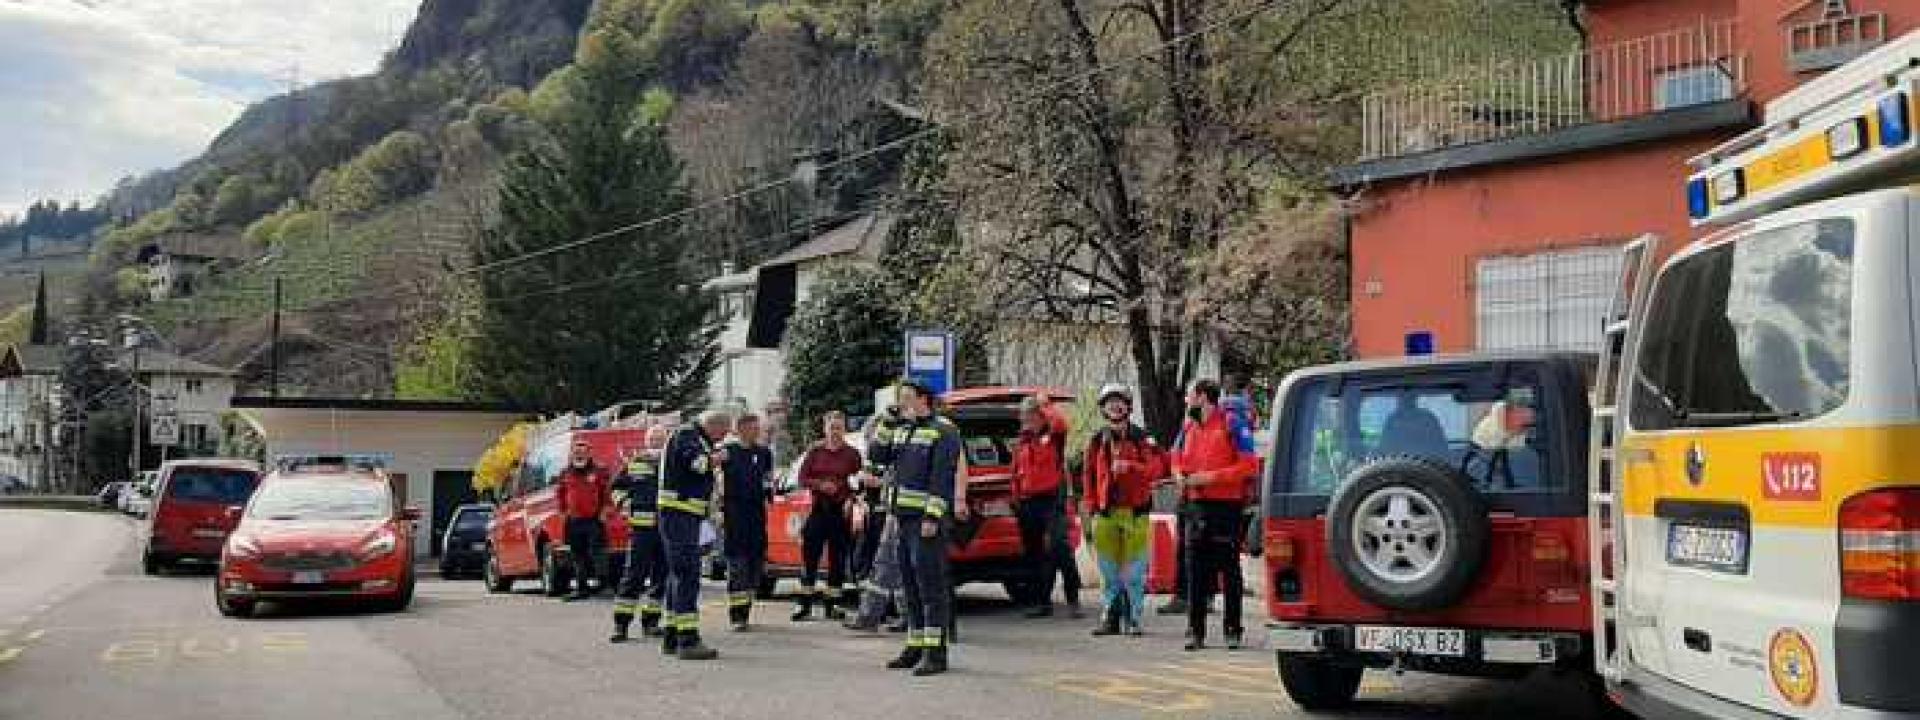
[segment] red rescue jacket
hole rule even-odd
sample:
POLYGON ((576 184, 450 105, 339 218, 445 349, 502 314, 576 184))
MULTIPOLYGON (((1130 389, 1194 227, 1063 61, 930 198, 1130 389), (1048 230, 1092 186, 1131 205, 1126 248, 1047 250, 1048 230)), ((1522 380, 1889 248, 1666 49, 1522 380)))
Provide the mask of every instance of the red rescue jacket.
POLYGON ((562 472, 556 487, 556 500, 561 511, 569 518, 600 518, 603 510, 611 503, 611 482, 606 472, 595 464, 582 471, 570 466, 562 472))
POLYGON ((1172 454, 1172 463, 1175 474, 1192 476, 1204 473, 1209 477, 1203 485, 1186 488, 1184 498, 1191 501, 1243 502, 1249 501, 1250 482, 1257 476, 1260 466, 1251 427, 1240 415, 1217 408, 1197 422, 1191 419, 1186 420, 1172 454))
POLYGON ((1057 494, 1066 476, 1064 457, 1066 439, 1069 429, 1067 419, 1049 404, 1040 410, 1047 426, 1040 432, 1022 431, 1013 452, 1012 482, 1015 498, 1026 499, 1057 494))
POLYGON ((1104 428, 1091 439, 1085 453, 1084 487, 1088 488, 1088 501, 1095 512, 1121 508, 1139 510, 1149 509, 1152 502, 1154 483, 1170 474, 1167 452, 1139 427, 1129 426, 1125 431, 1116 432, 1110 427, 1104 428), (1131 467, 1117 475, 1113 470, 1115 460, 1125 461, 1131 467))

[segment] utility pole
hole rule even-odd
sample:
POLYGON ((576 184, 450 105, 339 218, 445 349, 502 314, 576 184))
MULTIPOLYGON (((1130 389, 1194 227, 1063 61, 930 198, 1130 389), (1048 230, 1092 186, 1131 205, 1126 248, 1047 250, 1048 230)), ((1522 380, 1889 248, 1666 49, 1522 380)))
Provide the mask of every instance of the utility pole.
POLYGON ((282 295, 282 280, 277 274, 273 281, 273 310, 271 324, 269 380, 270 386, 270 397, 278 399, 280 392, 279 372, 280 364, 280 346, 282 295))
POLYGON ((131 480, 138 480, 142 467, 142 433, 144 421, 144 407, 147 393, 140 383, 140 343, 136 334, 131 344, 132 355, 131 370, 131 380, 134 391, 134 420, 132 424, 132 450, 131 454, 132 470, 131 480))

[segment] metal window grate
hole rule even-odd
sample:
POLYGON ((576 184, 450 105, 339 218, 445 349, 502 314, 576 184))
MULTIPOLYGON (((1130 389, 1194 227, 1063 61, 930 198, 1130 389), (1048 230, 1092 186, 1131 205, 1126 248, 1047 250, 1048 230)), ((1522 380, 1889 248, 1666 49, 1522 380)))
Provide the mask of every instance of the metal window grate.
POLYGON ((1602 327, 1615 280, 1620 272, 1621 253, 1618 245, 1605 245, 1521 255, 1483 258, 1477 262, 1474 287, 1478 347, 1483 350, 1537 350, 1552 349, 1596 351, 1600 348, 1602 327))

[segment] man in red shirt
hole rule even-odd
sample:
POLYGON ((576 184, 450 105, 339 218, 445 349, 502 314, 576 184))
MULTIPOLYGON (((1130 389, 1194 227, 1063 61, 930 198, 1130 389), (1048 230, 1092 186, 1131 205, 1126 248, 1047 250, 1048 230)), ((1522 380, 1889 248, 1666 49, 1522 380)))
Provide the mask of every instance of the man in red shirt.
POLYGON ((791 621, 810 620, 813 605, 817 602, 823 606, 829 620, 839 620, 844 616, 839 607, 848 568, 852 531, 848 510, 853 494, 851 477, 864 466, 860 452, 845 442, 847 417, 837 410, 823 414, 823 439, 810 447, 803 457, 797 473, 800 485, 810 493, 811 508, 802 528, 802 559, 801 595, 791 621), (816 587, 823 550, 829 563, 825 595, 816 587))
MULTIPOLYGON (((1012 482, 1023 549, 1023 564, 1033 578, 1034 606, 1026 615, 1032 618, 1050 617, 1053 613, 1052 594, 1055 573, 1066 571, 1063 565, 1072 563, 1071 555, 1055 541, 1054 524, 1065 521, 1062 506, 1066 482, 1065 449, 1069 426, 1066 417, 1041 394, 1023 400, 1020 412, 1022 427, 1013 452, 1012 482)), ((1065 589, 1071 617, 1082 617, 1078 596, 1079 586, 1077 571, 1070 575, 1065 589)))
POLYGON ((605 534, 601 519, 603 513, 611 504, 611 482, 607 472, 596 464, 586 443, 577 441, 572 447, 570 463, 557 479, 556 496, 557 503, 565 517, 565 531, 568 548, 575 568, 576 590, 565 599, 574 601, 590 597, 599 588, 590 586, 590 582, 597 584, 596 563, 605 534))
POLYGON ((1184 539, 1187 562, 1189 640, 1185 650, 1193 651, 1205 648, 1205 620, 1216 580, 1223 580, 1223 629, 1229 649, 1239 649, 1243 641, 1242 610, 1243 579, 1239 564, 1244 533, 1243 514, 1248 502, 1248 483, 1260 470, 1252 429, 1243 416, 1220 407, 1221 389, 1216 381, 1202 379, 1194 382, 1187 397, 1188 415, 1172 454, 1172 468, 1183 490, 1184 539))

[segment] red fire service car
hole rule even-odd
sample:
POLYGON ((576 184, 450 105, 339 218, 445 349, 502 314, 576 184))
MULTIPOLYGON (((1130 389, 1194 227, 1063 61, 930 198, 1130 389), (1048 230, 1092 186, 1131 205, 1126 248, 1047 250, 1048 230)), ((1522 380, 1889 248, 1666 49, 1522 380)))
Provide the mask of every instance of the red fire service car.
POLYGON ((338 599, 364 602, 389 610, 402 610, 410 603, 414 589, 414 525, 421 515, 417 509, 396 507, 393 489, 386 474, 376 469, 339 467, 322 469, 295 468, 275 471, 266 477, 240 517, 238 526, 226 539, 215 584, 216 609, 228 617, 251 616, 258 602, 312 599, 338 599))
MULTIPOLYGON (((1012 448, 1019 434, 1018 406, 1022 399, 1044 391, 1054 403, 1073 403, 1073 396, 1063 391, 1039 388, 995 386, 954 390, 943 397, 947 415, 960 428, 968 474, 967 502, 979 526, 970 541, 951 550, 951 576, 955 585, 977 582, 1000 582, 1015 599, 1025 598, 1029 591, 1021 563, 1021 541, 1013 506, 1011 483, 1012 448)), ((801 569, 800 530, 811 505, 810 493, 796 491, 797 479, 791 472, 783 479, 768 515, 768 580, 762 589, 770 592, 775 578, 797 578, 801 569)), ((1071 520, 1068 536, 1077 549, 1081 535, 1077 514, 1071 520)))
POLYGON ((1589 356, 1544 353, 1398 359, 1330 365, 1296 372, 1284 385, 1265 484, 1264 543, 1272 640, 1282 684, 1296 703, 1309 710, 1335 708, 1355 698, 1363 672, 1369 668, 1517 678, 1539 668, 1591 674, 1586 511, 1589 356))
MULTIPOLYGON (((574 580, 570 549, 566 544, 565 519, 556 499, 556 478, 564 468, 575 441, 587 443, 595 462, 614 476, 623 469, 627 455, 643 447, 646 427, 554 431, 530 440, 526 458, 510 482, 506 497, 500 502, 488 532, 489 554, 484 565, 485 584, 491 592, 509 592, 516 580, 539 579, 547 596, 566 594, 574 580)), ((610 505, 601 516, 606 532, 603 557, 598 559, 602 582, 611 586, 623 570, 629 542, 629 528, 618 510, 610 505)))

